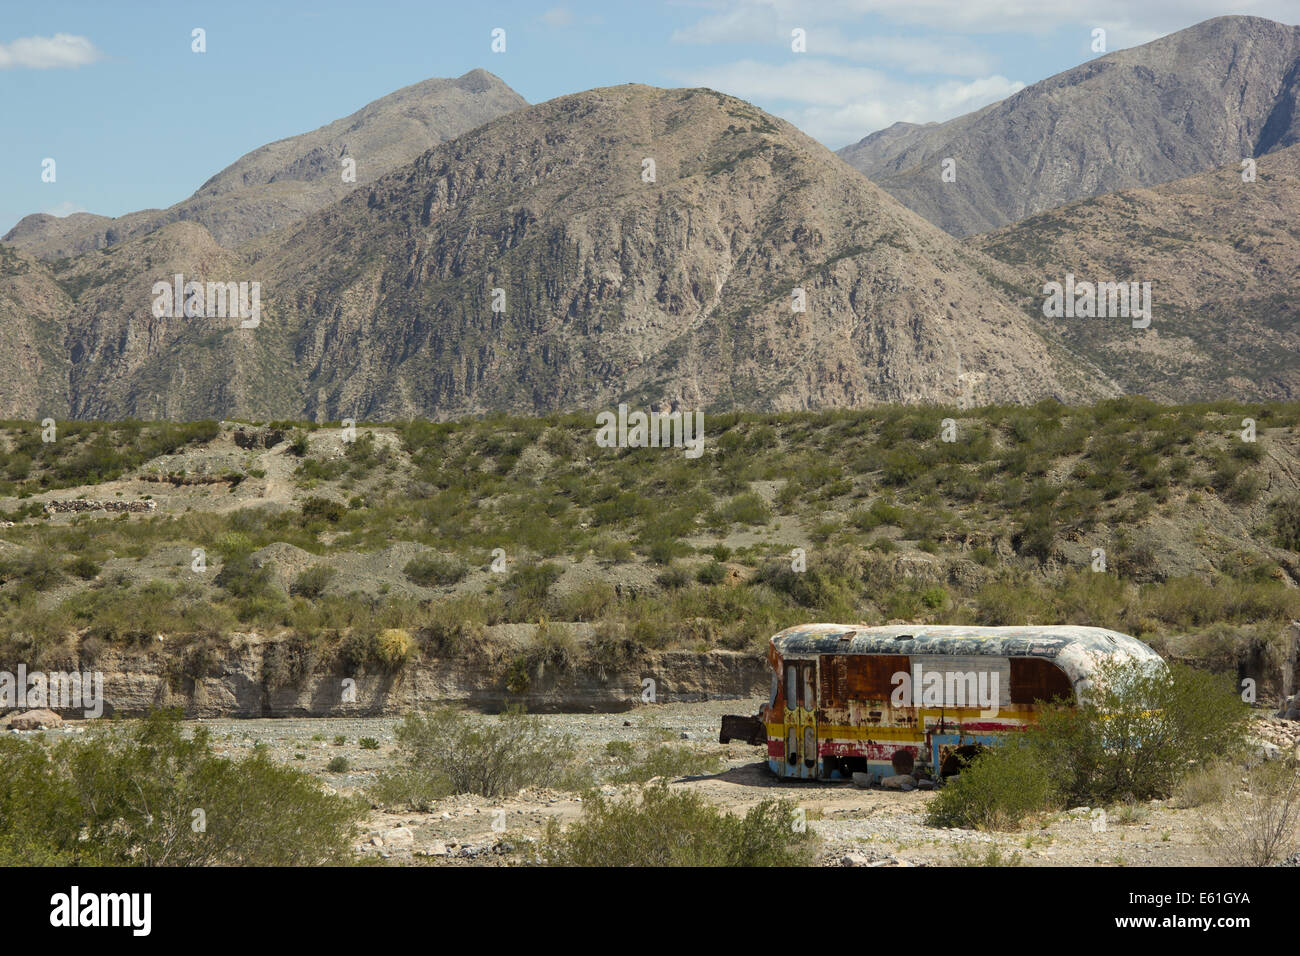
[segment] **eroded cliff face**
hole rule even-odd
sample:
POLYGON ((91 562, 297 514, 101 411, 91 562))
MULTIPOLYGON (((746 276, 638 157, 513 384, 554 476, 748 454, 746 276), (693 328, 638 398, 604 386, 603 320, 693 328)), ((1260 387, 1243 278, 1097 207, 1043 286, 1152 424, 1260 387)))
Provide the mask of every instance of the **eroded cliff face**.
MULTIPOLYGON (((106 650, 93 662, 78 669, 103 674, 103 716, 138 716, 158 707, 179 708, 190 718, 243 717, 324 717, 391 716, 442 704, 457 704, 491 712, 519 704, 531 712, 618 712, 643 702, 650 692, 658 703, 746 697, 767 693, 770 678, 766 663, 757 655, 718 650, 703 652, 680 650, 649 652, 602 664, 590 658, 573 666, 525 662, 522 650, 535 625, 503 625, 487 628, 479 641, 459 651, 413 662, 397 671, 348 674, 336 666, 323 665, 286 682, 271 677, 266 651, 278 640, 257 635, 234 635, 227 650, 194 667, 194 657, 159 648, 140 652, 106 650)), ((52 707, 64 717, 80 718, 83 709, 52 707)), ((572 625, 582 638, 590 626, 572 625)))

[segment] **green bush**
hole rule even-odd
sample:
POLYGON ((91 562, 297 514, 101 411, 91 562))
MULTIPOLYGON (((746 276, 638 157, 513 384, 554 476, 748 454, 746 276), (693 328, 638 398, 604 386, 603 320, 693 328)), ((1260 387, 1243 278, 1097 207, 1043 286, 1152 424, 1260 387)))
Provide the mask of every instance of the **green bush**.
POLYGON ((925 810, 927 822, 931 826, 1002 830, 1017 829, 1027 816, 1050 809, 1056 801, 1052 778, 1037 752, 1026 746, 1019 739, 1013 738, 1000 747, 979 752, 955 777, 950 777, 925 810))
POLYGON ((630 744, 625 748, 607 748, 607 753, 615 761, 609 779, 620 783, 633 782, 642 783, 656 777, 673 778, 714 773, 720 768, 722 761, 720 755, 700 753, 686 747, 664 745, 652 748, 647 752, 639 756, 630 744))
POLYGON ((694 793, 670 790, 662 784, 645 791, 640 801, 631 796, 619 801, 609 801, 597 792, 584 798, 582 819, 564 829, 552 817, 538 847, 538 859, 545 864, 563 866, 646 867, 699 866, 794 866, 810 864, 816 839, 805 827, 796 826, 793 801, 765 800, 740 817, 722 811, 694 793))
POLYGON ((409 713, 397 729, 398 746, 404 765, 382 777, 372 792, 379 803, 425 810, 437 798, 458 793, 473 793, 488 797, 509 796, 524 787, 547 787, 561 784, 575 753, 571 739, 547 733, 538 719, 511 710, 495 718, 477 719, 447 706, 426 715, 409 713))
POLYGON ((311 521, 315 519, 322 519, 331 523, 336 523, 341 520, 346 512, 345 506, 338 502, 325 498, 313 496, 308 498, 301 506, 301 511, 304 521, 311 521))
POLYGON ((726 577, 726 567, 718 561, 714 560, 700 568, 696 574, 696 578, 701 584, 710 585, 715 585, 721 583, 726 577))
POLYGON ((428 587, 452 585, 462 580, 468 573, 468 566, 457 558, 434 554, 416 556, 404 566, 403 572, 409 580, 418 585, 428 587))
POLYGON ((239 553, 226 560, 215 579, 215 583, 229 592, 233 596, 241 598, 251 598, 265 596, 272 591, 270 564, 258 566, 249 553, 239 553))
POLYGON ((1025 734, 1026 743, 1050 772, 1061 797, 1072 805, 1094 805, 1169 797, 1189 770, 1242 750, 1249 712, 1230 676, 1213 674, 1175 663, 1165 667, 1151 667, 1112 658, 1099 664, 1086 702, 1074 706, 1046 705, 1036 727, 1025 734))
POLYGON ((527 565, 517 568, 507 579, 505 586, 508 591, 512 592, 516 600, 536 605, 545 599, 552 584, 560 578, 563 570, 557 565, 550 562, 539 565, 527 565))
POLYGON ((68 562, 64 567, 67 572, 83 580, 91 580, 98 576, 103 567, 86 555, 81 555, 68 562))
POLYGON ((1300 496, 1291 495, 1276 499, 1270 503, 1275 540, 1279 546, 1294 551, 1300 551, 1300 496))
POLYGON ((325 590, 337 575, 337 571, 328 565, 318 564, 305 569, 297 575, 290 587, 290 594, 312 599, 320 597, 325 590))
POLYGON ((273 764, 259 753, 236 761, 213 754, 207 729, 198 728, 188 740, 180 727, 179 714, 158 712, 130 727, 113 726, 49 747, 39 741, 0 738, 0 865, 293 866, 344 863, 351 859, 350 846, 365 805, 326 793, 305 773, 273 764))

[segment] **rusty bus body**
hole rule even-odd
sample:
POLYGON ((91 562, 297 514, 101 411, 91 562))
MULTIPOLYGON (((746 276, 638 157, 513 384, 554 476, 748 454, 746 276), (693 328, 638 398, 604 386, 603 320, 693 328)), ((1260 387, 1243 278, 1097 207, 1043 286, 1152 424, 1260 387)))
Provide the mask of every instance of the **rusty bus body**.
POLYGON ((888 776, 924 768, 937 777, 954 774, 971 755, 1036 722, 1038 702, 1059 699, 1076 702, 1089 686, 1098 662, 1108 658, 1161 662, 1155 651, 1131 636, 1101 628, 1068 626, 1016 627, 912 626, 857 627, 831 624, 812 624, 788 628, 772 637, 767 656, 773 672, 770 698, 757 717, 724 716, 721 741, 736 738, 767 746, 769 767, 781 778, 839 779, 860 771, 888 776))

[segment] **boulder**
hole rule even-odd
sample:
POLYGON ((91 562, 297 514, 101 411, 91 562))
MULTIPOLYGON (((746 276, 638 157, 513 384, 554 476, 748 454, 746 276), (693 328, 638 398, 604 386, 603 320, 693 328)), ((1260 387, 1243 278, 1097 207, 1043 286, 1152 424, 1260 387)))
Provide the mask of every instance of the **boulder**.
POLYGON ((386 847, 411 847, 414 843, 414 837, 412 831, 406 827, 398 827, 389 830, 383 834, 383 845, 386 847))
POLYGON ((36 709, 8 717, 9 728, 17 730, 36 730, 57 727, 63 724, 63 720, 59 715, 47 709, 36 709))
POLYGON ((885 789, 905 791, 910 791, 916 789, 916 783, 910 774, 900 774, 884 777, 881 781, 881 786, 885 789))
POLYGON ((866 789, 875 786, 877 782, 877 775, 873 773, 857 772, 852 773, 852 781, 855 786, 866 789))

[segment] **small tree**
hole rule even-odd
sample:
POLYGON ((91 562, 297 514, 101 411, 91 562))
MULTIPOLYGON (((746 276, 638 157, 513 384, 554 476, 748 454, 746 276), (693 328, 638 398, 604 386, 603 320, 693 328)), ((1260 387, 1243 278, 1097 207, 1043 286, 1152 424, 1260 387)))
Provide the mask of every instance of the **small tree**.
POLYGON ((1166 666, 1113 658, 1098 664, 1087 701, 1077 705, 1047 704, 1036 727, 1027 733, 1026 741, 1052 775, 1055 787, 1069 803, 1095 804, 1169 796, 1189 769, 1241 750, 1250 709, 1243 702, 1230 678, 1178 664, 1166 666))

